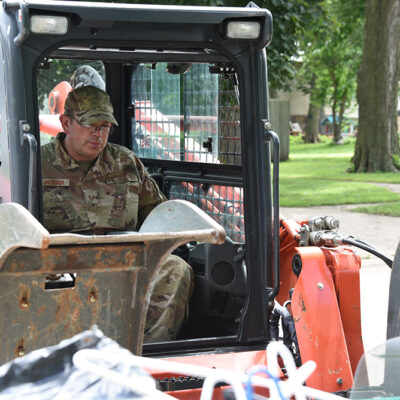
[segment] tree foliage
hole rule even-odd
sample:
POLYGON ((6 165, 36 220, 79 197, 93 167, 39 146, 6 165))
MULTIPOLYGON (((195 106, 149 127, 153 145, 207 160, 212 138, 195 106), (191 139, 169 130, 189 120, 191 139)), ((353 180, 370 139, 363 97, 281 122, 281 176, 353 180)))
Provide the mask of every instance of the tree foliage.
POLYGON ((306 30, 301 42, 301 46, 304 51, 302 67, 300 73, 300 80, 303 90, 310 95, 310 100, 313 107, 330 106, 332 110, 332 119, 334 130, 334 141, 338 142, 341 138, 340 134, 344 111, 348 107, 355 96, 358 69, 362 54, 364 6, 362 2, 355 3, 351 0, 325 0, 318 3, 313 24, 306 30))
POLYGON ((312 26, 313 16, 318 0, 264 0, 260 5, 270 10, 273 16, 273 30, 274 34, 272 42, 267 50, 268 62, 268 71, 270 86, 271 90, 280 89, 290 90, 292 82, 297 73, 296 64, 300 52, 299 40, 305 33, 310 26, 312 26))
MULTIPOLYGON (((270 88, 273 91, 280 89, 290 90, 290 83, 296 74, 295 61, 298 55, 299 49, 298 43, 300 37, 312 22, 314 7, 320 0, 253 0, 259 7, 263 7, 269 9, 273 16, 273 38, 272 42, 267 49, 269 82, 270 88)), ((241 7, 245 7, 251 0, 146 0, 112 0, 117 3, 146 4, 175 5, 218 6, 241 7)))

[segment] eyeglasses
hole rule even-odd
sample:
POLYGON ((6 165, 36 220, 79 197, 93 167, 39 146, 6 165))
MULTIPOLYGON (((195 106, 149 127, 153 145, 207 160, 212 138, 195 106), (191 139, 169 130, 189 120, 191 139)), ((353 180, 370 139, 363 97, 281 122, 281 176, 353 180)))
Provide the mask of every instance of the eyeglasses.
POLYGON ((96 132, 97 131, 99 131, 101 135, 109 133, 112 127, 112 125, 104 125, 100 126, 88 124, 81 124, 75 117, 71 115, 70 117, 79 125, 90 133, 92 134, 96 132))

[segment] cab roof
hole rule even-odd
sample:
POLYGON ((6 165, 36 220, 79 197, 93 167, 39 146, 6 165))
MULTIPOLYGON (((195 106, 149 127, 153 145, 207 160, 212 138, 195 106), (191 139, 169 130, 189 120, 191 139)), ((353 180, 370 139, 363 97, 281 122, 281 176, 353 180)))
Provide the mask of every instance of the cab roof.
MULTIPOLYGON (((30 0, 22 1, 2 0, 3 8, 5 12, 12 14, 22 22, 20 30, 24 32, 23 42, 30 36, 39 36, 30 33, 29 20, 33 15, 48 15, 67 16, 69 23, 69 29, 65 37, 60 36, 56 41, 82 38, 85 34, 84 29, 89 30, 93 40, 151 40, 157 42, 167 41, 176 42, 181 41, 217 43, 222 44, 228 41, 225 36, 225 23, 234 20, 253 20, 261 23, 261 31, 258 38, 251 41, 253 46, 260 48, 266 47, 272 39, 272 17, 269 11, 255 6, 243 7, 215 7, 193 6, 148 5, 117 3, 83 2, 78 1, 30 0), (92 29, 99 30, 95 34, 92 29)), ((235 42, 241 47, 240 43, 246 40, 230 40, 229 42, 235 42)))

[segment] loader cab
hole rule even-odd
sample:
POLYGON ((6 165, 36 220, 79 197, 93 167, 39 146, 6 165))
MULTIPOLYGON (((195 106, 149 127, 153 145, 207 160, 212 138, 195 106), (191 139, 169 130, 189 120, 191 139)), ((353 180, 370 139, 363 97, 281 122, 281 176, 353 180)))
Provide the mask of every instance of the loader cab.
POLYGON ((223 246, 192 242, 175 251, 192 265, 195 277, 195 286, 190 306, 190 317, 176 342, 144 344, 144 353, 154 354, 224 347, 263 345, 268 339, 268 314, 276 285, 273 278, 273 215, 270 156, 271 150, 265 127, 268 116, 267 78, 265 48, 271 39, 271 16, 267 10, 251 8, 156 7, 98 3, 36 2, 18 3, 3 1, 2 32, 0 51, 6 63, 0 63, 0 96, 7 100, 1 102, 0 175, 3 201, 15 201, 26 206, 39 221, 43 221, 40 161, 40 147, 52 140, 61 129, 58 118, 63 109, 63 100, 73 85, 71 78, 76 69, 87 66, 98 74, 111 98, 119 125, 109 137, 109 141, 128 147, 139 156, 168 199, 184 199, 196 204, 226 229, 227 239, 223 246), (6 21, 11 27, 11 34, 17 39, 11 44, 6 43, 4 29, 6 21), (51 19, 53 32, 48 31, 51 19), (20 14, 23 22, 15 20, 20 14))

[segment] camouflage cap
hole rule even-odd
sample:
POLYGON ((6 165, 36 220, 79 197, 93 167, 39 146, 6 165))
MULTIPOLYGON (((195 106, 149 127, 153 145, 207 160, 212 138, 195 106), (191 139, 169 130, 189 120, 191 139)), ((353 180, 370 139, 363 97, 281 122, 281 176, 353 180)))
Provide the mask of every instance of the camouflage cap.
POLYGON ((102 90, 94 86, 85 86, 76 89, 70 92, 65 102, 64 110, 64 114, 69 115, 74 115, 77 120, 82 124, 92 124, 104 121, 108 121, 117 126, 119 125, 113 115, 113 108, 108 94, 102 90))

